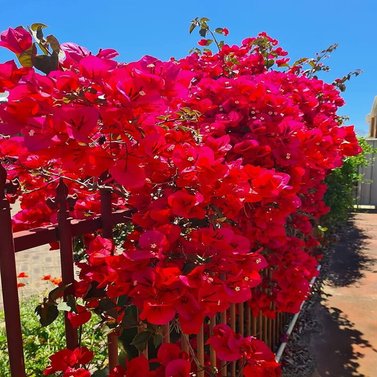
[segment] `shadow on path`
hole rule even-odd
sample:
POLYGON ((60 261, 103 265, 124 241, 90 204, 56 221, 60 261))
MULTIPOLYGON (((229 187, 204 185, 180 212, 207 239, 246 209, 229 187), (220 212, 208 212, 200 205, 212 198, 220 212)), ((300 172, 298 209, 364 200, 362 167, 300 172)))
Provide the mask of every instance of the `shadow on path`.
POLYGON ((310 334, 310 349, 316 364, 316 376, 325 377, 372 377, 377 376, 377 350, 375 344, 375 306, 376 299, 374 287, 377 258, 375 247, 377 227, 377 215, 372 213, 370 217, 356 214, 341 231, 339 241, 328 255, 328 262, 324 269, 325 277, 324 291, 314 304, 312 310, 312 317, 317 324, 310 334))
POLYGON ((328 272, 326 278, 326 283, 334 287, 344 287, 355 283, 364 276, 365 271, 370 271, 376 260, 369 257, 363 251, 368 239, 368 237, 362 229, 358 228, 353 218, 351 218, 341 232, 339 241, 330 253, 330 258, 328 272))
POLYGON ((340 309, 333 307, 329 308, 318 302, 315 306, 313 312, 320 325, 319 333, 316 333, 315 336, 311 336, 311 348, 314 355, 318 373, 322 377, 372 377, 361 374, 357 371, 360 365, 359 361, 364 357, 363 349, 370 348, 373 352, 377 352, 369 342, 363 337, 363 333, 354 328, 355 324, 347 319, 347 316, 340 309))

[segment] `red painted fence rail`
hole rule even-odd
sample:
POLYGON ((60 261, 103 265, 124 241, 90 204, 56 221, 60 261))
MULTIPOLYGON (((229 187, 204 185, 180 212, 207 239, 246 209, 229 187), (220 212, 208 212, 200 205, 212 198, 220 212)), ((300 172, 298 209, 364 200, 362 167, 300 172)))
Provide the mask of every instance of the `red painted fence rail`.
MULTIPOLYGON (((73 242, 75 237, 100 230, 105 238, 111 238, 114 225, 126 222, 130 215, 129 211, 122 211, 112 212, 111 197, 111 191, 104 188, 101 192, 101 214, 84 220, 75 220, 70 217, 69 210, 71 199, 68 194, 68 189, 63 180, 58 183, 54 200, 49 199, 49 204, 55 207, 57 211, 57 224, 13 233, 10 206, 5 194, 12 191, 12 182, 7 181, 5 169, 0 165, 0 268, 2 284, 4 309, 11 377, 26 377, 23 350, 23 344, 17 284, 17 277, 15 253, 24 250, 58 241, 59 243, 62 278, 63 285, 68 285, 65 296, 69 295, 75 278, 74 273, 73 242)), ((227 323, 236 331, 245 336, 253 335, 265 341, 270 347, 276 348, 279 342, 288 317, 280 312, 274 320, 260 314, 253 318, 250 307, 246 304, 233 304, 228 310, 209 319, 210 333, 215 325, 219 323, 227 323)), ((117 337, 111 333, 108 337, 108 348, 109 368, 115 367, 118 362, 118 344, 117 337)), ((67 348, 74 349, 78 344, 77 330, 72 328, 65 312, 65 334, 67 348)), ((202 330, 197 336, 197 348, 195 356, 200 362, 204 362, 204 351, 206 341, 202 324, 202 330)), ((237 362, 222 366, 222 375, 235 377, 237 372, 237 362)), ((164 330, 164 338, 165 342, 170 342, 170 325, 165 325, 164 330)), ((181 334, 181 342, 183 349, 188 348, 188 334, 181 334)), ((211 349, 210 359, 212 365, 216 365, 216 353, 211 349)), ((204 377, 204 370, 198 370, 197 377, 204 377)), ((148 357, 148 350, 143 353, 148 357)))

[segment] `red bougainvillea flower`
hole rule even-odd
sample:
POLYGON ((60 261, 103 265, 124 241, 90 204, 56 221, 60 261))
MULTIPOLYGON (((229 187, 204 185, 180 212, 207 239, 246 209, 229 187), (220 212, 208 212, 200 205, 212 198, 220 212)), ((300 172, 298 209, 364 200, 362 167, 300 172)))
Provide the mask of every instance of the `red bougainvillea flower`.
POLYGON ((168 202, 173 214, 187 218, 203 218, 205 214, 204 210, 199 206, 203 201, 203 196, 199 193, 191 194, 185 190, 181 190, 171 194, 168 198, 168 202))
POLYGON ((210 43, 211 42, 207 39, 202 39, 198 41, 198 45, 203 46, 208 46, 210 43))
POLYGON ((17 278, 27 278, 30 276, 25 272, 20 272, 17 276, 17 278))
POLYGON ((213 336, 208 339, 207 344, 211 345, 214 349, 218 358, 223 361, 233 361, 241 359, 248 351, 250 340, 239 335, 234 333, 234 332, 228 325, 224 324, 220 324, 215 326, 213 330, 213 336))
POLYGON ((177 345, 173 344, 163 343, 159 348, 157 355, 157 360, 165 369, 164 376, 185 377, 189 377, 191 370, 191 364, 186 353, 181 351, 177 345))
POLYGON ((86 369, 82 368, 77 369, 69 368, 64 372, 63 377, 89 377, 93 375, 86 369))
MULTIPOLYGON (((150 375, 149 363, 145 356, 141 354, 141 356, 134 358, 127 363, 126 373, 125 376, 146 377, 150 375)), ((118 368, 119 370, 118 374, 121 373, 122 369, 118 368)), ((118 377, 118 375, 114 373, 114 377, 118 377)), ((110 373, 109 377, 113 377, 110 373)), ((122 374, 119 375, 122 376, 122 374)))
POLYGON ((76 305, 76 310, 77 311, 73 312, 74 311, 68 312, 68 318, 73 328, 77 328, 79 327, 90 320, 91 316, 91 312, 87 310, 84 306, 80 305, 76 305))
POLYGON ((21 26, 19 26, 14 29, 10 28, 0 34, 0 45, 8 49, 18 55, 22 53, 32 47, 32 38, 30 33, 25 29, 21 26))
POLYGON ((281 377, 281 371, 280 364, 276 362, 274 354, 265 343, 258 339, 252 338, 250 344, 252 350, 247 357, 247 364, 245 367, 243 372, 245 377, 281 377))
MULTIPOLYGON (((77 366, 82 364, 86 364, 90 362, 93 358, 93 353, 85 347, 78 347, 73 350, 65 349, 61 350, 50 356, 50 366, 45 369, 43 373, 45 375, 50 375, 54 373, 59 371, 64 372, 71 373, 69 369, 77 366)), ((77 376, 81 376, 79 373, 77 376)), ((85 374, 83 376, 87 377, 85 374)))
POLYGON ((256 376, 261 377, 281 377, 281 372, 280 365, 275 360, 275 355, 263 341, 250 337, 245 338, 238 334, 235 334, 233 330, 228 326, 223 324, 214 327, 213 332, 213 336, 208 339, 207 344, 210 344, 214 349, 219 360, 226 361, 234 361, 243 358, 247 363, 244 369, 244 377, 252 377, 256 376))

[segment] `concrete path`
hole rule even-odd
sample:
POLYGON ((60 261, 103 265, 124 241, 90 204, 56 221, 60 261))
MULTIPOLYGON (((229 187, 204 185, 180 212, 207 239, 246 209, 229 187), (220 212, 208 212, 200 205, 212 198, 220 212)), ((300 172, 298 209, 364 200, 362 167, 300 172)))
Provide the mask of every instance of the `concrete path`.
POLYGON ((312 377, 377 377, 377 213, 360 213, 355 215, 353 223, 345 229, 340 241, 335 248, 331 256, 328 276, 324 289, 323 301, 314 307, 314 318, 318 319, 320 325, 319 332, 311 336, 310 345, 311 353, 315 359, 316 371, 312 377))

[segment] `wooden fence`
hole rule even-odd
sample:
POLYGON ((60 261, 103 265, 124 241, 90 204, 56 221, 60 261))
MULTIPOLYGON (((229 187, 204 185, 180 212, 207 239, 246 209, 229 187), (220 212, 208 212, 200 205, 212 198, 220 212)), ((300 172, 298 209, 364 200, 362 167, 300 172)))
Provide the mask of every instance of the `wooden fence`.
MULTIPOLYGON (((376 155, 377 154, 373 153, 367 156, 367 157, 370 162, 369 166, 361 167, 358 172, 363 175, 363 181, 358 184, 356 196, 356 200, 357 206, 368 206, 377 208, 377 166, 376 155)), ((377 149, 377 138, 367 138, 366 140, 372 147, 377 149)))
MULTIPOLYGON (((112 212, 111 203, 111 192, 105 189, 101 191, 101 215, 82 220, 75 220, 71 218, 69 213, 70 199, 67 187, 62 179, 57 187, 55 197, 52 201, 57 210, 57 224, 13 233, 10 206, 5 194, 13 189, 12 182, 6 181, 6 170, 0 164, 0 269, 2 284, 5 320, 11 373, 12 377, 26 377, 24 362, 22 333, 17 284, 15 253, 35 247, 58 241, 60 245, 62 280, 64 286, 72 287, 74 275, 73 241, 75 237, 100 230, 105 238, 111 238, 114 225, 126 222, 126 218, 130 214, 126 211, 112 212)), ((196 339, 197 348, 194 355, 189 342, 189 335, 181 333, 181 345, 199 365, 204 365, 205 353, 207 349, 205 345, 207 338, 211 333, 214 326, 219 323, 226 323, 231 326, 233 330, 245 336, 253 335, 265 341, 272 349, 276 349, 279 343, 283 329, 287 322, 287 315, 280 312, 274 320, 261 315, 253 316, 250 307, 246 304, 232 304, 228 310, 213 317, 207 319, 196 339), (204 330, 208 325, 209 331, 204 330)), ((109 368, 114 367, 118 362, 118 342, 115 335, 111 334, 107 338, 108 348, 109 368)), ((73 329, 65 313, 65 335, 67 348, 74 349, 78 344, 77 330, 73 329)), ((237 362, 228 364, 224 363, 221 368, 222 376, 235 377, 237 372, 237 362)), ((164 328, 164 340, 169 343, 171 328, 167 324, 164 328)), ((212 349, 209 354, 212 367, 216 365, 216 355, 212 349)), ((197 377, 205 377, 205 370, 198 370, 197 377)), ((67 288, 65 295, 69 295, 71 288, 67 288)), ((144 354, 148 357, 148 349, 144 354)))

